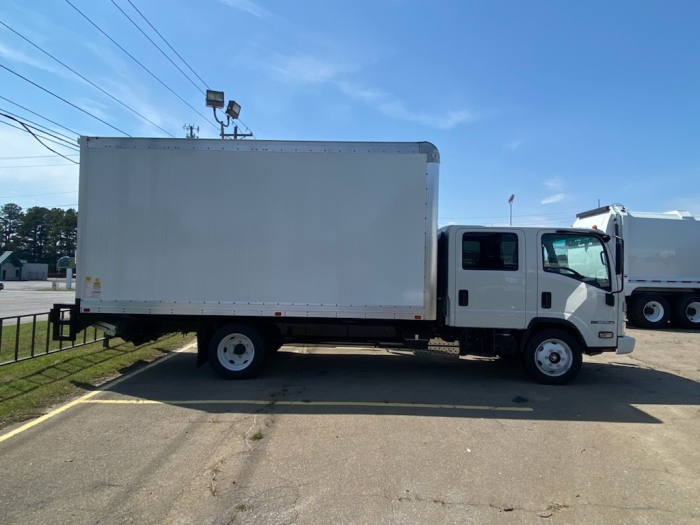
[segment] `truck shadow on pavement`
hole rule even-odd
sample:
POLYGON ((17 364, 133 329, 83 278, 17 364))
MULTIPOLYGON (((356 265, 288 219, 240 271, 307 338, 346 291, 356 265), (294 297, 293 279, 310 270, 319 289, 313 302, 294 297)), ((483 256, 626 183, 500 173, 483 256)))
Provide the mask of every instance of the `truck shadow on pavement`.
POLYGON ((616 363, 585 361, 578 379, 565 386, 547 386, 534 383, 517 360, 461 359, 386 353, 376 355, 324 353, 303 354, 283 349, 270 359, 257 378, 239 381, 226 381, 218 377, 207 365, 195 369, 193 353, 184 353, 106 390, 100 397, 108 399, 134 399, 167 404, 212 413, 339 414, 404 415, 409 416, 643 423, 664 423, 643 409, 645 405, 700 405, 700 384, 687 378, 661 371, 639 367, 623 360, 616 363))

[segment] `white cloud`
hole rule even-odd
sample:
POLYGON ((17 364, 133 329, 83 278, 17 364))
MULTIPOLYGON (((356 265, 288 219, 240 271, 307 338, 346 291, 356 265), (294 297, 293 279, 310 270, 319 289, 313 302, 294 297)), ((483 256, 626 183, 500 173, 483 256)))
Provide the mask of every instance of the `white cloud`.
POLYGON ((270 12, 256 4, 250 0, 219 0, 223 3, 229 6, 234 8, 239 9, 259 18, 266 20, 270 20, 272 16, 270 12))
POLYGON ((77 106, 81 107, 81 108, 97 117, 101 119, 109 122, 111 117, 106 111, 108 108, 106 105, 92 99, 88 98, 78 98, 75 102, 77 106))
POLYGON ((408 109, 403 102, 390 93, 358 86, 346 81, 337 81, 336 85, 349 97, 361 101, 388 116, 440 129, 451 129, 460 123, 477 121, 477 116, 467 110, 458 110, 448 111, 443 114, 432 114, 408 109))
POLYGON ((444 130, 451 129, 460 124, 477 121, 479 117, 467 109, 448 110, 443 113, 434 113, 416 110, 407 105, 393 94, 380 90, 366 87, 349 81, 344 78, 349 74, 359 71, 359 65, 351 61, 327 60, 314 55, 301 53, 290 56, 277 54, 270 59, 250 61, 256 67, 261 67, 281 81, 304 84, 318 84, 325 83, 334 85, 349 98, 363 103, 389 117, 444 130))
POLYGON ((35 59, 15 49, 11 49, 0 43, 0 57, 16 62, 31 66, 54 74, 59 74, 62 76, 67 76, 62 72, 52 67, 40 60, 35 59))
POLYGON ((563 183, 560 177, 556 177, 552 179, 543 183, 545 187, 552 191, 562 191, 563 187, 563 183))
POLYGON ((561 201, 564 199, 565 195, 564 193, 558 193, 545 198, 540 203, 544 205, 556 203, 561 201))
POLYGON ((307 83, 318 83, 331 81, 341 74, 351 72, 356 68, 349 65, 340 65, 319 59, 310 55, 298 54, 294 56, 286 56, 277 54, 272 60, 271 63, 267 66, 269 70, 281 76, 285 79, 296 82, 307 83))
POLYGON ((560 177, 556 177, 547 181, 543 182, 543 185, 553 194, 541 200, 541 204, 545 205, 560 202, 564 200, 566 196, 564 189, 564 183, 560 177))
MULTIPOLYGON (((125 82, 120 82, 113 79, 103 79, 107 91, 120 100, 126 101, 131 108, 155 124, 167 130, 180 130, 182 124, 162 103, 160 99, 156 102, 152 101, 148 89, 141 83, 125 78, 125 82)), ((124 107, 127 115, 137 121, 139 125, 139 133, 146 135, 162 135, 163 132, 124 107)))
POLYGON ((518 138, 503 145, 503 148, 506 149, 511 150, 515 150, 521 147, 526 142, 523 138, 518 138))

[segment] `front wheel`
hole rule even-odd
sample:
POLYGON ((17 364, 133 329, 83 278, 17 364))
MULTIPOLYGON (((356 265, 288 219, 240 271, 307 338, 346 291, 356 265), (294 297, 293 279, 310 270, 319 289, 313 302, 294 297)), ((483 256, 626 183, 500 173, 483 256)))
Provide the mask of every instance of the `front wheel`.
POLYGON ((534 379, 542 384, 559 385, 567 383, 579 373, 582 365, 582 351, 581 346, 577 340, 567 332, 559 329, 546 329, 536 334, 528 341, 525 351, 525 362, 527 370, 534 379))
POLYGON ((253 377, 258 371, 265 360, 266 350, 264 342, 258 331, 246 325, 230 324, 219 329, 213 336, 209 345, 209 360, 212 367, 219 375, 226 379, 243 379, 253 377))

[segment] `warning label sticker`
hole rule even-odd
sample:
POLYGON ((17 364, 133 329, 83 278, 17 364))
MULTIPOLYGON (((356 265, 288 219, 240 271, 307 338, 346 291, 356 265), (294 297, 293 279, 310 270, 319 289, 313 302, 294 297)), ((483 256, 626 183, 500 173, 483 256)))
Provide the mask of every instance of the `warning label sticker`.
POLYGON ((85 279, 84 283, 83 296, 85 298, 92 298, 93 290, 93 284, 92 279, 90 276, 86 276, 85 279))

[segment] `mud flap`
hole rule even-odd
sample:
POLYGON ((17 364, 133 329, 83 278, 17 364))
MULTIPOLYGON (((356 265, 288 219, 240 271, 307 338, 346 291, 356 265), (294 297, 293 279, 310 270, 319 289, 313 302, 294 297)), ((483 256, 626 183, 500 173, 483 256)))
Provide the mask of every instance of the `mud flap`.
POLYGON ((208 356, 209 345, 212 336, 215 330, 213 324, 207 321, 201 321, 197 330, 197 367, 200 367, 209 361, 209 354, 208 356))

